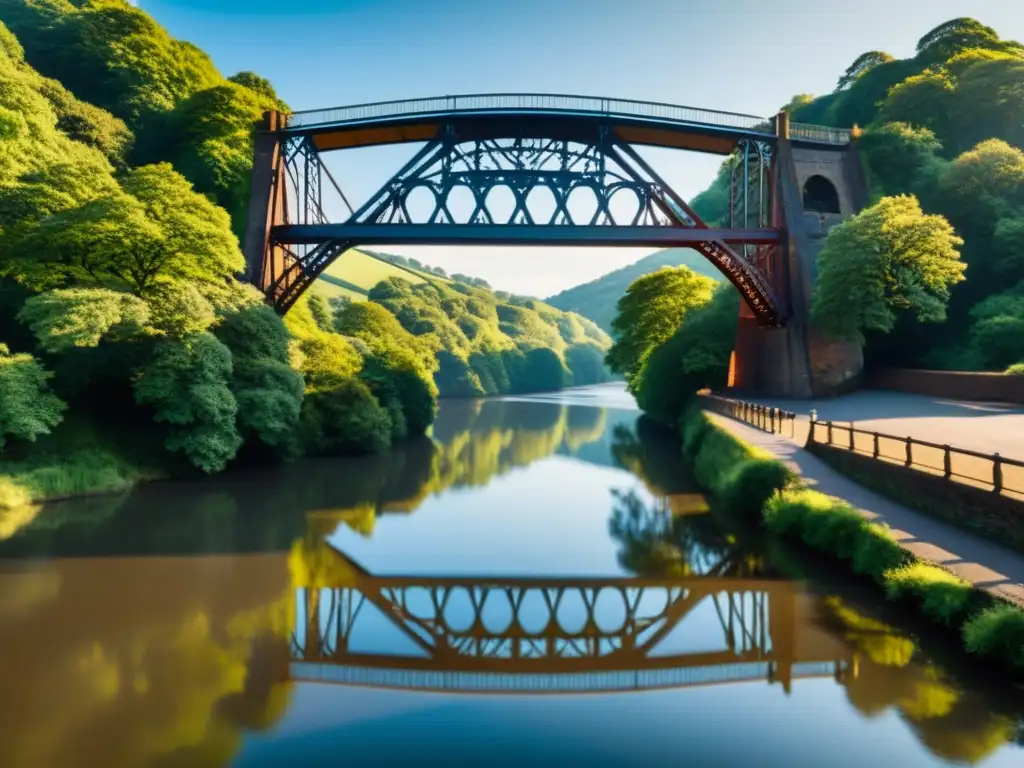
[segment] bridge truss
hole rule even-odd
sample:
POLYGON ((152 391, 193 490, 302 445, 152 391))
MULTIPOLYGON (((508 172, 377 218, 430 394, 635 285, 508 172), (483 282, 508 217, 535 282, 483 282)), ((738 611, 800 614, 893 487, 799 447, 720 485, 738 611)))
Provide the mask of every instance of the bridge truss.
MULTIPOLYGON (((787 318, 773 155, 775 136, 761 124, 714 138, 716 150, 733 147, 733 172, 728 226, 709 226, 635 149, 642 142, 610 116, 508 114, 489 112, 475 115, 453 114, 433 119, 428 138, 410 160, 358 209, 353 207, 323 161, 323 152, 339 148, 324 140, 323 127, 297 118, 294 126, 282 121, 273 133, 279 143, 272 221, 267 239, 271 268, 253 277, 279 311, 286 311, 326 268, 348 248, 366 245, 528 245, 691 247, 699 251, 735 285, 758 323, 768 326, 783 325, 787 318)), ((361 126, 375 126, 373 117, 360 121, 361 126)))
POLYGON ((299 588, 291 647, 290 679, 381 687, 439 691, 548 693, 598 691, 621 691, 768 679, 789 687, 792 678, 827 675, 842 679, 849 659, 796 659, 794 645, 794 587, 789 582, 725 578, 715 574, 679 580, 655 578, 505 578, 377 577, 357 568, 354 585, 299 588), (667 639, 702 604, 716 614, 721 634, 712 651, 676 651, 667 639), (405 642, 367 644, 355 640, 368 613, 389 623, 405 642), (564 609, 571 601, 577 609, 575 617, 564 609))

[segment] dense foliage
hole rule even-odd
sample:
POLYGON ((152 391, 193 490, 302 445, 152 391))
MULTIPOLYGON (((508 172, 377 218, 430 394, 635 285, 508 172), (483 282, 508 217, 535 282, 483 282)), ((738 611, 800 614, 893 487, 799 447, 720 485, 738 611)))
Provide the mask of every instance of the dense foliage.
POLYGON ((607 379, 602 360, 611 340, 594 323, 576 314, 563 312, 536 300, 518 299, 501 300, 490 290, 458 282, 448 284, 432 281, 415 284, 395 277, 380 283, 370 291, 369 298, 389 311, 404 330, 413 335, 417 344, 438 361, 435 381, 441 396, 473 396, 556 389, 569 385, 593 384, 607 379))
MULTIPOLYGON (((886 315, 882 324, 864 323, 867 364, 877 366, 912 366, 960 370, 999 370, 1024 359, 1024 239, 1024 145, 1024 45, 999 38, 996 31, 971 18, 957 18, 936 27, 919 40, 914 57, 899 60, 879 50, 863 54, 844 72, 834 92, 819 97, 797 96, 786 107, 796 121, 863 130, 858 142, 876 202, 884 196, 916 195, 925 214, 944 216, 963 240, 961 251, 966 279, 951 286, 944 323, 934 312, 904 312, 893 321, 886 315)), ((722 218, 728 210, 728 168, 724 166, 718 178, 693 204, 711 223, 722 218)), ((862 285, 852 281, 847 286, 847 299, 857 306, 862 285)), ((846 240, 850 232, 838 230, 836 240, 846 240)))
POLYGON ((299 303, 283 323, 258 292, 235 279, 245 265, 235 232, 246 203, 253 124, 267 106, 284 107, 268 82, 249 72, 224 80, 201 51, 171 39, 147 14, 119 0, 3 0, 0 15, 19 31, 21 42, 0 22, 0 457, 0 505, 48 495, 124 487, 137 478, 193 468, 216 473, 240 456, 266 461, 307 454, 375 452, 430 428, 440 394, 473 395, 551 388, 603 380, 601 360, 610 341, 593 323, 535 302, 502 300, 471 277, 461 284, 386 282, 374 290, 381 302, 331 305, 314 295, 299 303), (11 491, 12 472, 27 480, 11 491), (41 75, 32 62, 62 82, 41 75))
POLYGON ((715 284, 713 280, 697 274, 686 267, 664 267, 634 281, 617 304, 618 313, 612 324, 615 340, 605 360, 614 372, 623 373, 632 392, 637 393, 648 358, 655 349, 669 339, 677 330, 690 310, 707 302, 710 298, 715 284))
POLYGON ((287 109, 268 81, 249 71, 224 79, 207 55, 189 43, 175 40, 145 12, 122 0, 0 0, 0 20, 18 37, 28 64, 46 77, 61 119, 60 128, 74 138, 101 149, 115 165, 128 159, 135 165, 168 161, 202 193, 210 196, 232 216, 236 233, 240 232, 248 190, 253 126, 266 109, 287 109))
POLYGON ((908 195, 886 198, 833 228, 818 258, 818 279, 812 309, 812 318, 831 336, 863 341, 864 331, 890 332, 895 324, 897 310, 911 310, 921 322, 942 322, 945 318, 950 286, 962 281, 965 267, 956 248, 963 243, 943 216, 923 214, 916 198, 908 195))

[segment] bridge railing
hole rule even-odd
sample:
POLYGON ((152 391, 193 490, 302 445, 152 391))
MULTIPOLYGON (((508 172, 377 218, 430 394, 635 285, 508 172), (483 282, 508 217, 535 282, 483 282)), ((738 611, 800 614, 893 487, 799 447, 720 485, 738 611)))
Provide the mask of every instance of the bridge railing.
MULTIPOLYGON (((773 663, 768 661, 746 662, 724 665, 682 666, 673 668, 559 673, 521 673, 438 671, 360 667, 328 662, 302 662, 292 661, 288 672, 294 681, 311 681, 401 689, 420 689, 438 691, 522 693, 562 693, 608 691, 623 691, 763 681, 771 682, 773 663)), ((842 678, 850 667, 846 660, 818 662, 799 662, 792 665, 791 676, 795 679, 822 677, 842 678)))
POLYGON ((817 420, 812 413, 807 445, 814 443, 842 449, 878 460, 902 465, 907 468, 941 477, 946 480, 992 491, 996 493, 1024 500, 1024 461, 1003 457, 998 453, 989 454, 916 439, 909 436, 904 437, 856 428, 852 422, 838 423, 817 420))
MULTIPOLYGON (((774 135, 774 119, 751 115, 656 102, 557 94, 507 94, 458 95, 418 99, 379 102, 325 109, 294 112, 288 116, 287 127, 296 129, 364 122, 394 117, 429 116, 456 113, 479 113, 509 111, 546 111, 657 119, 752 131, 774 135)), ((790 127, 791 137, 838 144, 849 142, 849 132, 825 127, 796 124, 790 127)))
POLYGON ((789 128, 790 138, 794 139, 839 145, 850 144, 852 132, 848 129, 842 129, 825 126, 799 123, 791 123, 789 128))
POLYGON ((318 110, 294 112, 288 118, 288 127, 302 128, 320 125, 341 124, 396 117, 445 114, 462 112, 471 113, 495 111, 534 111, 571 112, 632 117, 643 117, 751 130, 772 133, 774 124, 772 119, 758 116, 655 102, 629 100, 559 94, 506 94, 459 95, 419 99, 380 102, 318 110))
POLYGON ((713 395, 706 394, 700 396, 701 405, 707 410, 742 421, 764 431, 776 434, 784 434, 795 438, 795 427, 796 413, 762 405, 713 395))

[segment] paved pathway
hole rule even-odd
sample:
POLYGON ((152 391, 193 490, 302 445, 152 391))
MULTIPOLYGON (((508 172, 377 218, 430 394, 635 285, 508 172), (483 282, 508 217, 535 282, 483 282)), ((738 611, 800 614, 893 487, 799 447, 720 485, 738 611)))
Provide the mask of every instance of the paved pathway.
POLYGON ((842 475, 802 448, 790 438, 767 433, 732 419, 709 413, 709 418, 746 442, 771 452, 802 476, 807 485, 814 489, 846 500, 866 517, 889 525, 895 537, 904 547, 917 556, 941 565, 957 575, 1002 597, 1024 605, 1024 556, 900 505, 869 490, 842 475))
POLYGON ((750 397, 750 401, 795 412, 804 417, 801 421, 806 429, 807 416, 812 408, 817 410, 819 421, 854 422, 858 428, 922 440, 987 453, 999 452, 1002 456, 1024 460, 1024 407, 1008 405, 965 402, 884 390, 864 390, 844 397, 818 400, 790 400, 750 397))

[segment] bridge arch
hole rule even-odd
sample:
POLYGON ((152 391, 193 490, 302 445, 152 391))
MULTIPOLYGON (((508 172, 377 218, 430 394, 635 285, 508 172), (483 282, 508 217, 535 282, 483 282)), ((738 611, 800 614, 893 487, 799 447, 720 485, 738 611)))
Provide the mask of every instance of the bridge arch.
POLYGON ((802 191, 803 207, 805 211, 827 214, 841 214, 841 209, 838 191, 833 183, 825 177, 819 174, 811 175, 805 182, 802 191))

